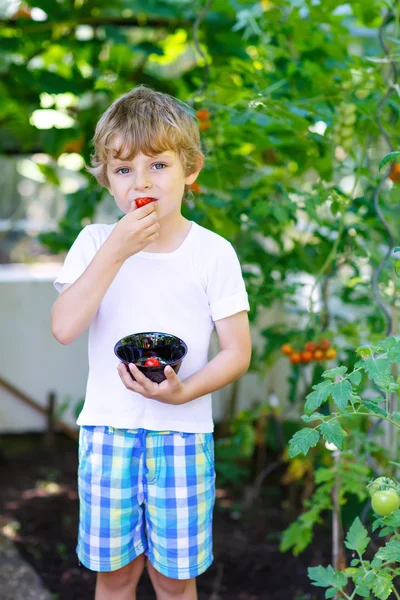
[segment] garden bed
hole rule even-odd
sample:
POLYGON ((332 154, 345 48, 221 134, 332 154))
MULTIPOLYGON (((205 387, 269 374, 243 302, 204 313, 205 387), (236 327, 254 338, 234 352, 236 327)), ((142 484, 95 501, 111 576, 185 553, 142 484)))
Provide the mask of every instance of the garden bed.
MULTIPOLYGON (((50 451, 44 448, 41 436, 0 436, 0 514, 2 522, 8 521, 8 534, 14 531, 14 541, 22 556, 30 563, 57 600, 87 600, 94 599, 95 574, 78 564, 75 552, 78 517, 78 501, 76 481, 77 459, 77 448, 75 443, 61 435, 57 437, 55 449, 50 451)), ((323 597, 323 592, 311 586, 307 576, 307 566, 330 563, 330 540, 328 532, 319 533, 311 548, 298 557, 279 553, 279 532, 285 527, 280 506, 285 500, 284 491, 277 493, 277 502, 271 502, 266 510, 252 509, 251 514, 240 518, 238 513, 217 502, 214 523, 214 565, 198 579, 199 600, 316 600, 323 597)), ((145 574, 140 582, 138 600, 154 600, 155 595, 145 574)), ((279 490, 279 479, 267 483, 279 490)))

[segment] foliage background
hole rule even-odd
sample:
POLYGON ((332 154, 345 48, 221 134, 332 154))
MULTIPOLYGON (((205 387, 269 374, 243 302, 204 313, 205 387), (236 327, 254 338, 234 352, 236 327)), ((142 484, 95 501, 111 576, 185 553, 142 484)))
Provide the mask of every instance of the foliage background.
MULTIPOLYGON (((211 111, 209 121, 200 121, 207 161, 198 181, 201 188, 190 195, 184 207, 185 215, 229 239, 239 253, 250 297, 253 329, 261 343, 255 344, 251 369, 263 374, 277 358, 281 344, 288 341, 296 348, 324 336, 338 349, 337 362, 353 369, 356 345, 381 339, 388 332, 396 335, 399 291, 393 247, 399 232, 399 186, 377 170, 380 157, 399 146, 399 88, 396 80, 399 50, 397 5, 383 0, 356 1, 324 0, 216 0, 205 2, 182 0, 117 0, 111 4, 102 0, 36 0, 25 4, 7 3, 2 7, 0 58, 1 79, 0 88, 0 149, 4 161, 25 155, 35 170, 59 193, 68 167, 79 179, 78 188, 66 195, 63 214, 53 230, 40 236, 41 243, 53 252, 66 252, 82 227, 96 219, 99 207, 110 202, 107 192, 99 187, 83 168, 91 153, 91 140, 98 117, 115 98, 140 83, 179 97, 194 114, 201 108, 211 111), (265 311, 277 307, 283 319, 266 329, 262 324, 265 311)), ((227 483, 239 485, 249 477, 248 466, 231 458, 250 458, 274 438, 276 451, 284 417, 268 398, 260 397, 260 408, 240 414, 230 423, 229 436, 220 443, 220 475, 227 483)), ((358 472, 359 486, 354 490, 358 462, 366 451, 385 461, 378 444, 364 438, 370 424, 367 420, 355 426, 351 436, 358 450, 345 448, 341 467, 344 495, 355 494, 358 502, 364 501, 363 487, 370 473, 367 467, 358 472)), ((316 481, 317 495, 302 521, 285 541, 299 552, 311 541, 313 527, 323 511, 332 508, 332 482, 323 479, 322 471, 316 481)), ((289 402, 300 404, 321 375, 322 365, 291 366, 289 402)), ((311 462, 294 460, 285 477, 288 484, 301 481, 318 466, 331 466, 330 458, 320 449, 311 462)), ((263 476, 263 458, 256 465, 255 474, 263 476)))

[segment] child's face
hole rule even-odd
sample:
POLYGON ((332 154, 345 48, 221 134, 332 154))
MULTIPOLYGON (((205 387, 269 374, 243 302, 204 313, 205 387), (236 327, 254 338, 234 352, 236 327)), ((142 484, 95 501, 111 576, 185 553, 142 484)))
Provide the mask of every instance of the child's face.
POLYGON ((153 158, 140 153, 131 161, 110 158, 107 167, 107 174, 110 185, 109 189, 120 209, 126 214, 137 207, 135 202, 138 198, 149 197, 154 198, 157 202, 157 212, 159 220, 174 214, 180 214, 182 200, 184 193, 185 185, 189 185, 195 181, 199 170, 186 177, 178 153, 169 150, 153 158))

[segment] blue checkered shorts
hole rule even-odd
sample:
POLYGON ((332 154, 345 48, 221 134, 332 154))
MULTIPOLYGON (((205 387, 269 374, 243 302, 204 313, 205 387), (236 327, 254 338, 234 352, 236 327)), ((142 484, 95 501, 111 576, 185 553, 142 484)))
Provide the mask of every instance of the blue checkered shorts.
POLYGON ((215 497, 215 481, 213 435, 198 433, 158 432, 143 430, 125 430, 102 426, 83 426, 80 431, 78 480, 80 504, 80 516, 77 553, 82 564, 94 571, 113 571, 126 565, 144 552, 154 567, 165 576, 176 579, 189 579, 203 573, 212 564, 212 516, 215 497))

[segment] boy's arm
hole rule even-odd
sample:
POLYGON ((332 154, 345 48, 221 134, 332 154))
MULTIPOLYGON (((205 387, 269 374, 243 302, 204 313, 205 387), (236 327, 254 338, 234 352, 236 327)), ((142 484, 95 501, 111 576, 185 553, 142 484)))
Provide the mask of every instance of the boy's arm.
POLYGON ((88 327, 93 319, 109 287, 126 259, 141 250, 158 237, 159 225, 157 221, 156 211, 152 203, 125 215, 122 219, 121 219, 80 277, 72 284, 64 288, 54 304, 51 313, 51 322, 53 335, 61 344, 69 344, 79 337, 88 327))
POLYGON ((147 397, 156 399, 161 402, 172 404, 184 404, 221 388, 242 376, 248 369, 251 357, 251 339, 247 311, 242 311, 231 316, 215 322, 220 348, 219 353, 204 367, 183 381, 182 382, 172 368, 166 367, 165 372, 167 379, 160 384, 152 382, 138 370, 134 364, 130 364, 130 371, 137 381, 133 381, 125 365, 121 363, 118 367, 119 374, 126 387, 147 397))
POLYGON ((220 351, 206 366, 183 381, 185 389, 185 402, 189 401, 215 391, 236 380, 247 372, 251 357, 251 339, 247 311, 243 311, 229 317, 216 321, 215 325, 218 337, 220 351))

